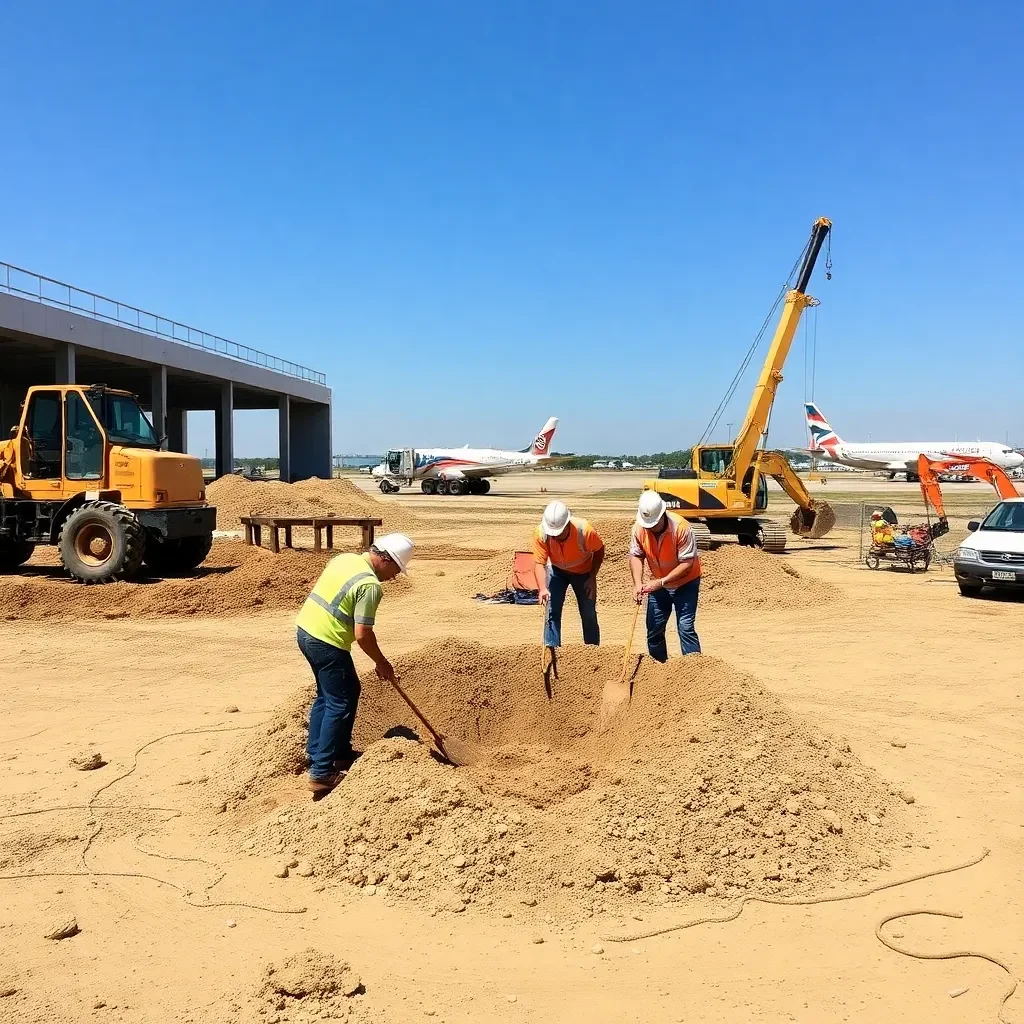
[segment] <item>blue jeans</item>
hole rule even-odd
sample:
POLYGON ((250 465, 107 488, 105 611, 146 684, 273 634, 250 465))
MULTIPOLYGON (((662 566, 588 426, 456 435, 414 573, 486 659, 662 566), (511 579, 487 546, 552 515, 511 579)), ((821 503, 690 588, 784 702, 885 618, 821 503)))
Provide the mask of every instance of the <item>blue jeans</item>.
POLYGON ((583 633, 584 643, 590 645, 600 645, 600 631, 597 617, 596 600, 585 593, 585 586, 590 574, 570 573, 549 565, 547 579, 547 583, 550 594, 545 617, 543 644, 548 647, 561 647, 561 625, 562 613, 567 590, 571 586, 575 594, 580 613, 583 633))
POLYGON ((700 581, 700 577, 674 589, 660 589, 648 594, 646 616, 648 650, 651 658, 660 662, 667 662, 666 628, 673 610, 675 611, 682 655, 702 653, 695 627, 700 581))
POLYGON ((300 628, 297 631, 297 645, 312 669, 316 683, 316 696, 310 712, 307 751, 310 764, 310 776, 315 779, 323 779, 333 774, 335 761, 352 756, 351 739, 361 688, 350 652, 316 639, 300 628))

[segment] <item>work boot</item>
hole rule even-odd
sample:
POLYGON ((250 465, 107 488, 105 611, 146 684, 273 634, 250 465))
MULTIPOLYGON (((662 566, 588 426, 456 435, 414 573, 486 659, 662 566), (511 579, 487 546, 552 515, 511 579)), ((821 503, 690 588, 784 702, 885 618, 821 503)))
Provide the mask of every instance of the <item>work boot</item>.
POLYGON ((308 780, 307 786, 309 790, 313 795, 314 800, 320 799, 332 791, 342 780, 346 773, 344 772, 336 772, 325 777, 317 778, 310 776, 308 780))

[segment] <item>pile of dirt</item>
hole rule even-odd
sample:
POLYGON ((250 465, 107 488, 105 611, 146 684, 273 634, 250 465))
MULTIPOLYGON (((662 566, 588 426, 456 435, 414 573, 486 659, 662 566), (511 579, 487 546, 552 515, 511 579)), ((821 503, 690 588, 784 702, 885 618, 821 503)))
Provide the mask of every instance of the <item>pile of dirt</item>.
POLYGON ((620 671, 621 648, 563 648, 552 701, 546 699, 532 646, 493 649, 449 638, 398 659, 395 667, 413 698, 442 733, 479 743, 486 757, 473 767, 451 768, 409 736, 423 731, 388 686, 366 678, 354 741, 366 751, 337 790, 321 802, 311 803, 300 779, 309 693, 298 694, 261 735, 245 740, 227 765, 229 832, 255 857, 301 856, 323 880, 426 903, 441 912, 528 907, 573 918, 702 896, 731 897, 748 892, 798 894, 829 888, 861 872, 886 868, 890 852, 908 838, 911 796, 898 794, 859 762, 846 743, 800 721, 756 681, 709 657, 678 658, 662 666, 642 658, 635 678, 632 702, 604 735, 597 735, 596 721, 603 682, 620 671))
MULTIPOLYGON (((282 550, 279 555, 235 541, 217 539, 203 567, 182 578, 151 578, 144 575, 132 581, 90 587, 69 579, 53 561, 51 549, 43 549, 38 565, 35 557, 17 576, 0 577, 0 620, 159 618, 164 617, 226 617, 263 611, 298 610, 315 583, 328 559, 338 552, 315 553, 307 550, 282 550)), ((402 576, 385 584, 385 600, 408 594, 413 588, 407 577, 402 576)))
MULTIPOLYGON (((278 481, 250 481, 233 474, 220 477, 207 486, 207 500, 217 508, 217 527, 224 531, 242 531, 241 517, 249 515, 306 517, 333 516, 355 518, 381 518, 386 531, 414 532, 421 524, 417 517, 397 504, 380 502, 363 492, 347 479, 326 479, 313 478, 289 484, 278 481)), ((296 539, 312 531, 297 532, 296 539)), ((353 527, 355 537, 359 532, 353 527)))
POLYGON ((313 948, 309 948, 276 964, 268 964, 264 971, 262 982, 256 994, 261 1004, 258 1013, 266 1019, 274 1019, 280 1024, 292 1021, 308 1020, 312 1017, 336 1018, 359 1022, 374 1019, 363 1006, 364 987, 360 978, 350 966, 333 955, 313 948))

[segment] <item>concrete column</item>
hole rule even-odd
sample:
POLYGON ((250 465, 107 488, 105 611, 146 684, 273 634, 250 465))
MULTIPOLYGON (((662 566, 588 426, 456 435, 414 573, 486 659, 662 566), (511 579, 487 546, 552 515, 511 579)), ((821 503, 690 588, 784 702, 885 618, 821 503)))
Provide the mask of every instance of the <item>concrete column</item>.
POLYGON ((309 403, 296 401, 290 404, 291 448, 290 468, 292 479, 299 480, 314 476, 330 479, 332 471, 331 408, 328 404, 309 403))
MULTIPOLYGON (((150 406, 153 425, 158 438, 165 438, 168 433, 167 422, 167 369, 164 364, 153 368, 151 378, 151 399, 150 406)), ((167 449, 168 441, 164 440, 160 447, 167 449)))
POLYGON ((234 468, 233 459, 233 381, 222 381, 220 399, 215 411, 216 455, 216 476, 220 477, 232 473, 234 468))
POLYGON ((290 396, 282 394, 279 398, 279 464, 280 480, 287 482, 292 482, 291 469, 291 410, 290 396))
POLYGON ((75 365, 75 346, 70 343, 58 343, 55 355, 55 384, 76 384, 75 365))
POLYGON ((9 439, 11 428, 19 423, 21 409, 20 404, 24 398, 24 391, 17 391, 13 387, 0 383, 0 443, 9 439))
POLYGON ((168 409, 166 434, 168 438, 166 446, 169 451, 187 453, 187 410, 173 407, 168 409))

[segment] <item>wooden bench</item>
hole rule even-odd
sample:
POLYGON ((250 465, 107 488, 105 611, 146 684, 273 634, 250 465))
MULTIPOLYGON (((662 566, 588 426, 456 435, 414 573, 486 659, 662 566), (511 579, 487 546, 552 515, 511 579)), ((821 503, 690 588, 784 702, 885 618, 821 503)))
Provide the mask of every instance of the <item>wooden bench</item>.
POLYGON ((374 542, 375 528, 383 525, 383 519, 364 518, 316 517, 312 518, 251 516, 240 518, 244 531, 244 538, 247 545, 262 546, 262 528, 270 529, 270 550, 278 554, 280 550, 280 531, 284 530, 284 546, 292 549, 292 530, 296 527, 311 527, 314 534, 314 550, 319 552, 324 548, 323 535, 326 530, 326 549, 333 549, 335 527, 357 526, 361 528, 363 549, 368 550, 374 542))

